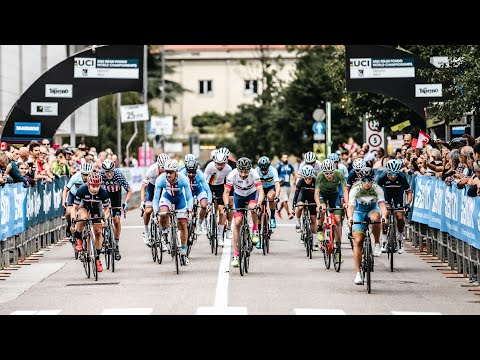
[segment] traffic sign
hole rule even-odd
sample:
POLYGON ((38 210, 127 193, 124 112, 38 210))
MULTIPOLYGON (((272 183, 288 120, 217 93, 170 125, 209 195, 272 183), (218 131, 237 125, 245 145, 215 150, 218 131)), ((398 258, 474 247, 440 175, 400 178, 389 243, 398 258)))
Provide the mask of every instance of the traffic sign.
POLYGON ((129 105, 121 106, 121 123, 129 122, 142 121, 149 120, 148 105, 146 104, 139 104, 135 105, 129 105))
POLYGON ((314 134, 325 134, 326 127, 325 123, 321 122, 315 122, 312 127, 314 134))
POLYGON ((325 111, 323 109, 319 108, 317 108, 313 113, 313 119, 316 121, 325 121, 326 117, 325 111))
POLYGON ((325 139, 325 134, 315 133, 313 137, 315 139, 313 140, 320 141, 324 141, 325 139))

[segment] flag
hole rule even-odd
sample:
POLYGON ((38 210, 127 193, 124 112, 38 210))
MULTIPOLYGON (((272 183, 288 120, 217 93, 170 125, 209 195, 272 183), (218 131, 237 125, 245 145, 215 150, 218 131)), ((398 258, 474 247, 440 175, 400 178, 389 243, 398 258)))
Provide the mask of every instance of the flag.
POLYGON ((430 136, 421 130, 420 130, 419 134, 418 141, 415 148, 423 148, 423 146, 427 144, 430 140, 430 136))
POLYGON ((416 149, 417 144, 417 140, 416 138, 412 138, 411 147, 412 149, 416 149))
POLYGON ((346 150, 350 151, 354 145, 355 144, 348 144, 344 143, 342 144, 343 146, 346 150))

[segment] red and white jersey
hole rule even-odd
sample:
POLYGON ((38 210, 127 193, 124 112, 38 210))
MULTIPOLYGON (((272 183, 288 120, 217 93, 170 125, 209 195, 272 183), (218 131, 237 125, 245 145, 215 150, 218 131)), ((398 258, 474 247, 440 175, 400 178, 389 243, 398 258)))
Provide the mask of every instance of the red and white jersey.
POLYGON ((209 185, 221 185, 225 184, 225 180, 228 175, 232 170, 231 166, 227 164, 225 165, 223 169, 219 171, 216 167, 215 162, 211 161, 207 166, 204 172, 205 177, 206 181, 209 185))
POLYGON ((232 170, 229 174, 227 178, 227 182, 225 186, 231 189, 233 186, 235 194, 245 197, 257 191, 255 186, 262 186, 259 174, 252 168, 249 173, 246 179, 242 179, 238 173, 237 169, 232 170))
POLYGON ((159 170, 159 166, 155 163, 148 168, 144 179, 143 184, 147 185, 150 183, 154 186, 157 178, 160 174, 159 170))

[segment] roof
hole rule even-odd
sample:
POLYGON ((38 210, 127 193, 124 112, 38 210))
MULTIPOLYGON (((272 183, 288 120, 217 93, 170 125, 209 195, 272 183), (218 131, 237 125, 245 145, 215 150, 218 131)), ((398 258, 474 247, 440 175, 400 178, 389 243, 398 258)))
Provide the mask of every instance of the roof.
MULTIPOLYGON (((168 51, 247 51, 258 50, 259 45, 165 45, 165 50, 168 51)), ((270 49, 277 49, 282 50, 286 49, 287 45, 263 45, 268 47, 270 49)), ((150 49, 152 53, 158 53, 161 49, 158 44, 154 49, 150 49)))

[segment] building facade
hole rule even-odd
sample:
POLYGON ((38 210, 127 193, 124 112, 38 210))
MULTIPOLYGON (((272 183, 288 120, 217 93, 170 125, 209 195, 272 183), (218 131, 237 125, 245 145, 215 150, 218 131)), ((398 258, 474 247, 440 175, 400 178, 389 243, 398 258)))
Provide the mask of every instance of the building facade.
MULTIPOLYGON (((189 91, 180 96, 174 104, 166 105, 165 110, 166 114, 175 116, 177 126, 174 132, 179 135, 191 133, 193 129, 192 124, 192 117, 207 112, 214 112, 222 114, 236 112, 239 104, 252 103, 255 96, 262 91, 262 74, 260 45, 165 45, 165 55, 166 63, 174 67, 175 73, 164 76, 166 79, 177 82, 189 91)), ((267 54, 272 60, 271 64, 278 72, 278 78, 287 83, 291 81, 294 75, 296 60, 296 53, 287 51, 286 45, 262 45, 267 50, 262 54, 267 54), (282 60, 283 66, 274 61, 279 56, 282 60)), ((153 105, 161 108, 161 103, 154 103, 153 105)), ((159 46, 151 51, 161 51, 159 46)))

